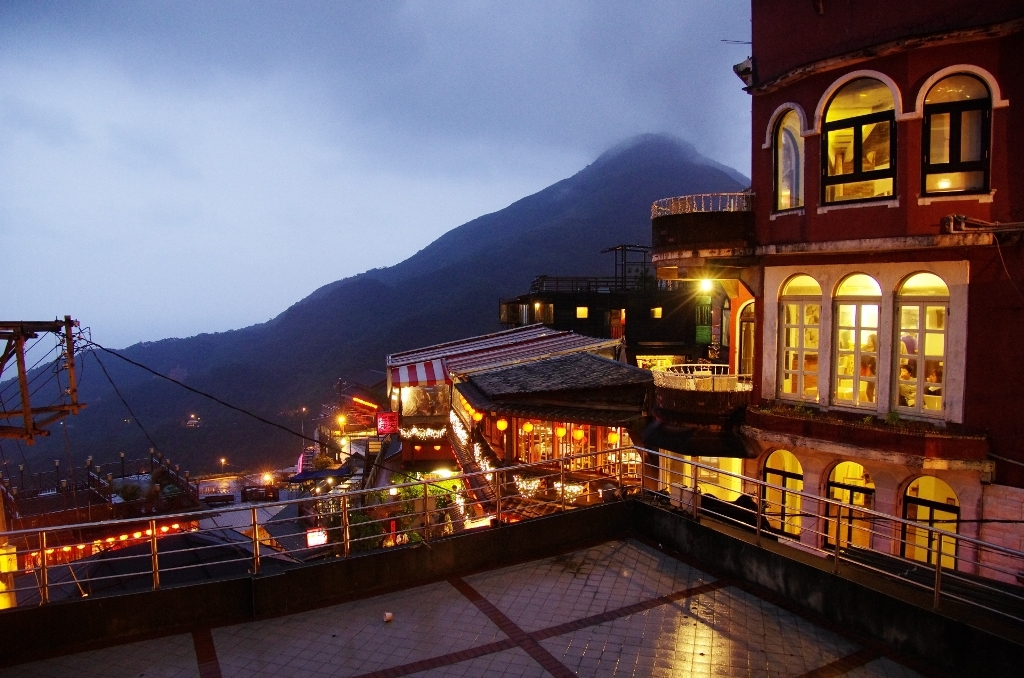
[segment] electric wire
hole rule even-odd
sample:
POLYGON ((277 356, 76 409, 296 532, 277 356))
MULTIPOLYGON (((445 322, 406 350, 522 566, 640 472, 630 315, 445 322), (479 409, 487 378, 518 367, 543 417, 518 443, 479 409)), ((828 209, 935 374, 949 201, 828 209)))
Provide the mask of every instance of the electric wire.
MULTIPOLYGON (((122 354, 102 346, 91 340, 83 340, 89 345, 99 350, 114 356, 151 374, 181 387, 188 391, 211 400, 225 407, 250 417, 264 424, 281 430, 307 441, 317 443, 337 452, 343 451, 339 448, 323 441, 306 435, 277 422, 268 419, 246 409, 227 402, 211 394, 190 386, 178 380, 157 371, 122 354)), ((96 355, 98 364, 103 368, 96 355)))
POLYGON ((997 248, 998 255, 1004 271, 1011 285, 1018 296, 1024 302, 1024 296, 1018 288, 1011 275, 1005 262, 998 237, 993 237, 997 248))
POLYGON ((110 376, 102 362, 98 356, 94 356, 102 371, 111 385, 116 395, 125 407, 132 419, 142 432, 145 437, 153 448, 159 451, 159 448, 139 419, 133 411, 110 376))

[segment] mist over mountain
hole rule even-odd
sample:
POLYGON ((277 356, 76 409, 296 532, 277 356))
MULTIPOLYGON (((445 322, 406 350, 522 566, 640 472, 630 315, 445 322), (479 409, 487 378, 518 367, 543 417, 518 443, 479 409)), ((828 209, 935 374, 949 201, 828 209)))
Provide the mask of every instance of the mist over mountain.
MULTIPOLYGON (((524 293, 535 275, 610 275, 613 261, 600 250, 623 243, 650 244, 650 204, 657 199, 684 194, 742 190, 750 183, 744 175, 700 155, 689 143, 661 135, 643 135, 613 147, 577 174, 495 212, 456 227, 404 261, 388 268, 375 269, 323 286, 266 323, 228 332, 136 344, 121 353, 197 388, 298 430, 303 424, 302 406, 307 408, 304 427, 308 434, 321 404, 334 401, 334 384, 368 369, 383 370, 386 354, 499 329, 498 299, 524 293)), ((234 470, 276 467, 293 463, 303 445, 298 438, 248 418, 103 353, 98 358, 160 451, 193 473, 216 469, 222 456, 234 470), (183 425, 192 413, 202 417, 202 426, 188 429, 183 425)), ((100 369, 94 352, 82 356, 81 399, 89 405, 80 415, 66 419, 70 452, 77 467, 88 454, 101 462, 114 460, 122 450, 130 458, 143 456, 150 445, 100 369)), ((64 437, 56 425, 51 436, 30 447, 4 440, 3 450, 10 463, 22 463, 22 453, 32 471, 52 468, 53 460, 68 458, 64 437)), ((331 252, 309 252, 310 266, 330 266, 331 252)), ((414 205, 405 218, 417 220, 414 205)))

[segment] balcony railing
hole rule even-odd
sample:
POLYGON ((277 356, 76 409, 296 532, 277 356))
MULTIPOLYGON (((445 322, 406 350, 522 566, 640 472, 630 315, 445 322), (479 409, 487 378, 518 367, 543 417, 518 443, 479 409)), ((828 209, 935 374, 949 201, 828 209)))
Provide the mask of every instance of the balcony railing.
POLYGON ((662 199, 652 203, 651 219, 664 216, 694 213, 717 212, 748 212, 753 210, 753 192, 740 192, 738 193, 719 193, 697 194, 662 199))
POLYGON ((111 521, 0 533, 4 559, 10 566, 3 603, 23 606, 186 584, 205 579, 249 576, 285 569, 328 556, 340 557, 425 542, 508 521, 526 520, 631 497, 676 509, 716 530, 727 524, 802 552, 813 551, 839 564, 846 563, 932 592, 935 607, 949 599, 1024 622, 1024 588, 1002 583, 1024 573, 1024 552, 929 525, 731 472, 662 451, 625 447, 482 471, 443 481, 425 479, 386 488, 345 492, 327 491, 310 498, 164 516, 146 521, 111 521), (468 491, 470 476, 493 487, 493 497, 481 501, 468 491), (285 507, 298 503, 299 518, 278 518, 285 507), (920 558, 901 556, 910 547, 920 558), (92 535, 93 542, 76 543, 84 535, 92 535), (101 541, 100 534, 125 534, 101 541), (195 535, 191 546, 182 541, 188 534, 195 535))
POLYGON ((688 391, 724 392, 752 391, 752 374, 729 374, 729 365, 705 364, 681 364, 652 370, 656 387, 688 391))

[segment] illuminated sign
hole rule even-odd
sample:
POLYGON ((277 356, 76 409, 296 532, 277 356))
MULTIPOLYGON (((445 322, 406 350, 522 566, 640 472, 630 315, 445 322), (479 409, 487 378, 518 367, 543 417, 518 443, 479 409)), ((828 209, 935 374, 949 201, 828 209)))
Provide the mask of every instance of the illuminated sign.
POLYGON ((379 407, 375 404, 357 397, 352 397, 352 401, 357 404, 374 409, 375 411, 379 407))
POLYGON ((328 536, 326 530, 319 528, 307 530, 306 535, 307 547, 312 547, 325 545, 328 540, 328 536))
POLYGON ((376 422, 377 435, 380 436, 399 433, 399 416, 397 412, 379 412, 375 414, 376 422))

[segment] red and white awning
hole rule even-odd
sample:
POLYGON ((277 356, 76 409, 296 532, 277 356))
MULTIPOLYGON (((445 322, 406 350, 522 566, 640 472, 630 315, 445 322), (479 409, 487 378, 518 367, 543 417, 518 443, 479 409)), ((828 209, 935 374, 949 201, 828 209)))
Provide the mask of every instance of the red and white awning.
POLYGON ((447 372, 441 359, 435 359, 391 368, 391 384, 392 388, 412 386, 433 386, 451 383, 447 376, 447 372))

